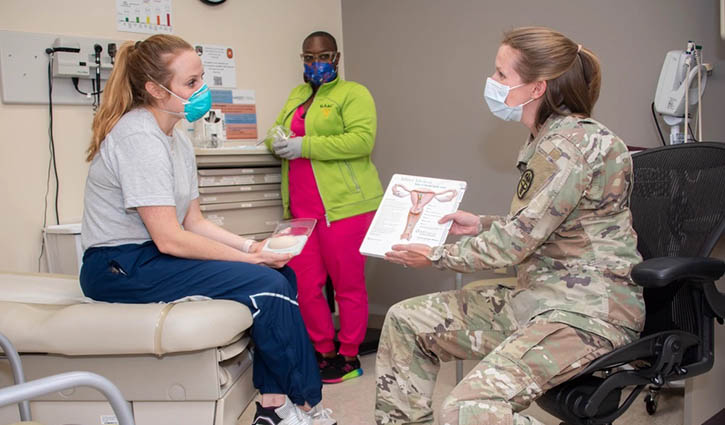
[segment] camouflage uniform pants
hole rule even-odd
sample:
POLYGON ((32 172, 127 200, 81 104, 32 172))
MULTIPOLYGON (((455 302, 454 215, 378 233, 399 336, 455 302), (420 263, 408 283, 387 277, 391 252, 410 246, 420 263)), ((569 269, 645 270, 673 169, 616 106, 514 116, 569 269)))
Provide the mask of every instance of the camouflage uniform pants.
POLYGON ((448 425, 499 424, 541 424, 537 419, 518 414, 547 390, 573 377, 592 360, 612 350, 613 346, 607 339, 540 316, 524 324, 517 323, 510 305, 510 289, 502 286, 436 293, 409 299, 394 305, 388 312, 382 332, 376 360, 376 424, 433 423, 432 395, 441 360, 476 359, 481 361, 453 390, 443 402, 439 423, 448 425))

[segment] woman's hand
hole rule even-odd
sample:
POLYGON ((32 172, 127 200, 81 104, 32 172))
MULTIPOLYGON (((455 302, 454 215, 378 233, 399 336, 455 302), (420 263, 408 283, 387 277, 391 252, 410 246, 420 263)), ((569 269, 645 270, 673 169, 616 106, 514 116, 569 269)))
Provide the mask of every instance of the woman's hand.
POLYGON ((432 253, 432 249, 429 245, 415 243, 417 244, 400 244, 392 246, 392 251, 385 253, 385 260, 408 267, 408 266, 417 268, 430 266, 432 263, 427 257, 432 253))
POLYGON ((480 231, 480 217, 471 213, 459 210, 457 212, 445 215, 439 220, 439 224, 442 224, 452 220, 453 223, 450 229, 450 233, 456 235, 477 235, 480 231))
MULTIPOLYGON (((264 265, 273 268, 281 268, 294 256, 291 254, 284 254, 274 253, 269 251, 265 251, 260 249, 258 252, 250 253, 251 259, 250 263, 264 265)), ((254 244, 251 248, 254 249, 254 244)))
POLYGON ((268 238, 261 241, 257 241, 253 242, 249 249, 249 254, 257 253, 261 251, 268 238))

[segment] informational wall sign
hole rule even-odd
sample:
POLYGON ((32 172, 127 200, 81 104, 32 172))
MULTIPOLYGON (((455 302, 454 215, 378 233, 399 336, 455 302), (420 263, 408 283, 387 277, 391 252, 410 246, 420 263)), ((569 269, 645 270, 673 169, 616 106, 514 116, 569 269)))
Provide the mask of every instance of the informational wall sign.
POLYGON ((223 112, 225 124, 225 140, 253 139, 257 139, 256 99, 254 90, 222 89, 211 89, 212 101, 212 108, 219 109, 223 112))
POLYGON ((200 44, 194 45, 197 53, 201 58, 205 73, 204 80, 209 87, 214 87, 237 88, 236 78, 235 53, 231 47, 200 44))

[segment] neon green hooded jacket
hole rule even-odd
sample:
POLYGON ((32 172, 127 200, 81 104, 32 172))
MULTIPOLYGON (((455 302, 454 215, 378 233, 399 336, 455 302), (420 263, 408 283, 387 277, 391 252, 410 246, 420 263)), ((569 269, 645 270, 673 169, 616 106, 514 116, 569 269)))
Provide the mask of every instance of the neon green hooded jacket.
MULTIPOLYGON (((360 84, 338 78, 320 87, 305 116, 305 135, 302 141, 302 157, 310 159, 311 164, 325 210, 327 223, 371 211, 376 210, 381 200, 383 193, 377 170, 371 160, 370 156, 374 145, 377 125, 374 100, 368 90, 360 84)), ((310 84, 303 84, 293 89, 275 123, 289 129, 294 111, 313 94, 310 84)), ((282 196, 285 218, 291 218, 289 203, 289 161, 282 158, 282 196)), ((264 140, 268 149, 272 151, 272 138, 264 140)))

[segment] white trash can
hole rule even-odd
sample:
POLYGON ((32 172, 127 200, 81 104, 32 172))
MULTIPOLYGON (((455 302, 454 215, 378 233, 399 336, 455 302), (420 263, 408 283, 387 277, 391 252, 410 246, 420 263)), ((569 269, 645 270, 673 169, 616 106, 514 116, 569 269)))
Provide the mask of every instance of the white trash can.
POLYGON ((52 273, 74 275, 79 275, 82 264, 82 260, 83 252, 81 242, 81 223, 66 224, 47 226, 44 230, 44 239, 48 272, 52 273))

